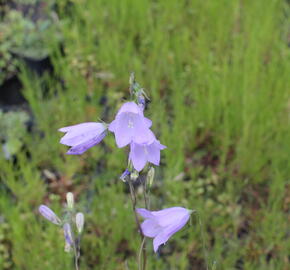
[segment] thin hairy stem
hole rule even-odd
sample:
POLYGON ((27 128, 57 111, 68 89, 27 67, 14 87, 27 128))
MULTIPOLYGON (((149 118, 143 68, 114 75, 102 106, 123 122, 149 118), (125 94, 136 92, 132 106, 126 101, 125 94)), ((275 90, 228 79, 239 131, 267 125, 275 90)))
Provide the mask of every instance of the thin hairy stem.
POLYGON ((142 268, 141 269, 145 270, 146 268, 146 255, 144 258, 144 253, 145 247, 146 241, 145 243, 146 238, 144 236, 139 250, 138 257, 138 262, 139 268, 142 264, 142 268), (143 264, 142 261, 142 254, 143 256, 143 264))
POLYGON ((76 247, 74 245, 74 258, 75 266, 75 270, 79 270, 79 262, 78 264, 79 257, 79 253, 76 247))
POLYGON ((80 235, 75 239, 73 248, 74 252, 74 256, 75 270, 79 270, 79 266, 80 250, 80 240, 81 236, 80 235))
MULTIPOLYGON (((146 269, 147 258, 146 253, 146 238, 144 235, 143 239, 142 244, 141 244, 139 253, 140 255, 142 250, 143 252, 143 269, 146 269)), ((150 207, 149 204, 149 200, 147 192, 147 188, 146 181, 144 181, 143 184, 143 194, 145 207, 148 211, 150 207)))
POLYGON ((132 204, 132 209, 134 213, 135 219, 136 224, 140 235, 142 240, 141 245, 139 252, 138 261, 138 269, 141 270, 145 270, 146 268, 146 250, 144 249, 145 237, 143 234, 137 213, 136 212, 136 207, 137 201, 135 192, 133 184, 131 178, 130 178, 128 182, 130 191, 130 195, 132 204), (141 257, 143 257, 143 263, 141 263, 141 257), (140 255, 142 252, 142 256, 140 255))

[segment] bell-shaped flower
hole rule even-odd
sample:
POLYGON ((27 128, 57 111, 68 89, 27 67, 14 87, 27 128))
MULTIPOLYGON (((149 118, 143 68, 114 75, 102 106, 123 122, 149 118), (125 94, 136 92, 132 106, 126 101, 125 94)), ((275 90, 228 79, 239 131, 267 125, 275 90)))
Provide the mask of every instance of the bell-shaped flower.
POLYGON ((142 109, 134 102, 127 102, 122 105, 116 116, 115 120, 112 121, 109 126, 109 130, 115 134, 116 143, 119 148, 121 148, 127 145, 132 142, 139 143, 146 143, 154 139, 154 135, 150 129, 149 129, 152 124, 151 120, 145 117, 144 117, 142 109))
POLYGON ((160 160, 160 150, 162 150, 166 148, 166 146, 162 145, 159 141, 154 138, 155 139, 147 144, 139 144, 132 142, 130 146, 130 149, 129 158, 132 162, 133 166, 135 170, 140 171, 143 169, 147 162, 149 162, 157 166, 159 166, 160 160))
POLYGON ((51 222, 57 225, 60 225, 61 223, 61 221, 57 215, 48 207, 44 205, 40 205, 39 210, 40 214, 45 218, 51 222))
POLYGON ((66 133, 61 139, 60 143, 71 147, 67 153, 71 155, 78 155, 82 154, 87 150, 92 147, 101 142, 106 135, 107 128, 105 124, 101 123, 93 122, 87 122, 71 126, 60 128, 59 131, 66 133))
POLYGON ((173 207, 162 210, 158 211, 150 211, 146 209, 139 208, 135 211, 146 220, 141 224, 141 228, 143 235, 150 238, 154 238, 153 242, 154 252, 157 252, 159 246, 166 243, 170 237, 182 228, 189 221, 190 215, 193 211, 180 207, 173 207))

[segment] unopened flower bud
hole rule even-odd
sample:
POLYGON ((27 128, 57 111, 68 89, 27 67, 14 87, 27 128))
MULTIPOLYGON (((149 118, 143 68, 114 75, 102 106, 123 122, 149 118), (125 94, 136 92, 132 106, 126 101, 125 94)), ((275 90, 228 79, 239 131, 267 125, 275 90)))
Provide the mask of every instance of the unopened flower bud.
POLYGON ((129 170, 127 168, 122 174, 120 177, 120 179, 124 182, 126 182, 127 177, 131 174, 129 170))
POLYGON ((72 246, 73 244, 73 237, 70 224, 69 223, 65 223, 63 227, 65 240, 68 245, 72 246))
POLYGON ((80 212, 76 214, 76 226, 79 233, 80 234, 82 233, 84 225, 84 214, 80 212))
POLYGON ((66 240, 65 242, 65 246, 64 251, 68 253, 72 251, 72 247, 66 240))
POLYGON ((73 193, 69 192, 66 194, 67 206, 69 209, 73 209, 74 207, 74 197, 73 193))
POLYGON ((39 211, 42 216, 51 222, 57 225, 60 225, 61 223, 61 221, 57 215, 48 207, 44 205, 42 205, 39 207, 39 211))
POLYGON ((139 172, 135 170, 131 173, 131 178, 134 182, 139 176, 139 172))
POLYGON ((142 91, 138 92, 137 97, 137 102, 139 107, 143 110, 144 110, 146 105, 146 101, 144 95, 140 92, 142 91))
POLYGON ((135 81, 135 77, 134 72, 131 72, 129 79, 129 85, 133 85, 133 84, 135 81))
POLYGON ((155 170, 154 167, 151 167, 148 172, 147 175, 147 182, 150 188, 152 186, 154 179, 155 174, 155 170))

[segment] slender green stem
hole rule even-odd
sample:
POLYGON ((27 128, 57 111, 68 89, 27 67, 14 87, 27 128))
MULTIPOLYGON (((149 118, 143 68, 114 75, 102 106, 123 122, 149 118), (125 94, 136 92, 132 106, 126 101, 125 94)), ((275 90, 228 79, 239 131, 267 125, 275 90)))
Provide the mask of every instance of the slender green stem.
POLYGON ((79 270, 79 262, 78 264, 79 257, 79 253, 76 246, 74 246, 74 258, 75 266, 75 270, 79 270))
POLYGON ((138 258, 138 269, 141 270, 145 270, 146 264, 146 251, 144 248, 145 241, 145 237, 143 234, 136 210, 136 207, 137 201, 135 192, 131 178, 130 178, 128 182, 130 191, 130 195, 132 204, 132 209, 134 213, 135 219, 136 224, 142 240, 138 258), (141 252, 143 256, 143 263, 141 263, 141 252))
MULTIPOLYGON (((147 259, 146 252, 146 237, 144 236, 143 240, 141 245, 139 254, 141 254, 142 249, 143 251, 143 269, 145 270, 146 268, 147 259)), ((146 179, 143 183, 143 194, 145 207, 148 211, 150 207, 149 204, 150 202, 148 197, 147 190, 146 179)))
POLYGON ((81 237, 79 234, 78 237, 74 239, 74 247, 73 245, 74 254, 75 270, 79 270, 79 266, 80 250, 80 243, 81 237))
POLYGON ((146 243, 146 237, 143 237, 143 239, 139 250, 138 257, 138 262, 139 268, 142 264, 142 268, 141 269, 145 270, 146 268, 146 256, 144 256, 144 252, 146 243), (143 263, 141 262, 142 260, 142 254, 143 256, 143 263))
POLYGON ((134 213, 135 219, 135 221, 141 236, 143 237, 143 233, 142 232, 141 227, 136 211, 136 205, 137 201, 136 196, 133 185, 131 179, 128 181, 130 190, 130 194, 132 205, 132 209, 134 213))

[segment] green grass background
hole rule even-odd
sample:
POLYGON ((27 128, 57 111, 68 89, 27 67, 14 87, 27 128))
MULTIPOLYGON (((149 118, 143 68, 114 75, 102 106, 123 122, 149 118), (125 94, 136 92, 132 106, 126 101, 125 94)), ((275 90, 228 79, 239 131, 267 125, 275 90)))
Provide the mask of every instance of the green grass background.
POLYGON ((66 191, 74 191, 79 208, 86 216, 85 232, 82 241, 81 269, 136 269, 136 253, 140 244, 133 218, 127 187, 118 178, 126 166, 127 152, 116 148, 113 136, 108 136, 103 143, 80 156, 65 156, 67 147, 58 143, 61 135, 56 129, 81 122, 102 120, 110 122, 122 102, 129 97, 128 80, 131 71, 135 72, 137 80, 146 90, 151 100, 146 115, 153 120, 153 130, 168 148, 162 152, 162 165, 156 169, 156 177, 151 193, 151 209, 179 206, 197 210, 199 215, 193 214, 191 223, 173 237, 157 256, 153 253, 151 238, 148 242, 148 269, 184 269, 203 270, 208 261, 210 270, 266 270, 289 270, 290 243, 289 234, 290 175, 289 156, 290 152, 289 119, 290 110, 289 87, 290 64, 289 59, 289 2, 280 0, 217 0, 167 1, 99 0, 77 0, 70 2, 63 0, 58 2, 62 40, 62 51, 55 36, 49 37, 54 74, 37 76, 24 67, 20 75, 24 87, 23 92, 33 115, 33 132, 23 135, 25 149, 17 154, 17 164, 1 158, 1 183, 8 187, 0 190, 0 214, 4 217, 0 225, 0 269, 22 269, 61 270, 73 268, 71 255, 65 253, 62 231, 39 216, 37 209, 41 203, 47 204, 60 215, 66 191))

